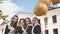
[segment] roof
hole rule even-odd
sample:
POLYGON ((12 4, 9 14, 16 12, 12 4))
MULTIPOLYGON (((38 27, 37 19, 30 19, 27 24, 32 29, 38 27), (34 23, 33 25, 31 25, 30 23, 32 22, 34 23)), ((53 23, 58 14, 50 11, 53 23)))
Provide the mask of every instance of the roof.
POLYGON ((33 14, 35 13, 24 12, 19 12, 17 15, 21 14, 19 13, 29 14, 33 14))

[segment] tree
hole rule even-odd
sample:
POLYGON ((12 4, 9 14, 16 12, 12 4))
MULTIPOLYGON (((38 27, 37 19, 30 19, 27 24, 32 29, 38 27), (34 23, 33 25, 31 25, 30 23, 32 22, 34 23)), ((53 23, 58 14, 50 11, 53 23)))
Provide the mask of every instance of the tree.
POLYGON ((2 15, 2 11, 0 9, 0 19, 6 20, 4 19, 7 17, 9 16, 7 15, 8 16, 2 15))

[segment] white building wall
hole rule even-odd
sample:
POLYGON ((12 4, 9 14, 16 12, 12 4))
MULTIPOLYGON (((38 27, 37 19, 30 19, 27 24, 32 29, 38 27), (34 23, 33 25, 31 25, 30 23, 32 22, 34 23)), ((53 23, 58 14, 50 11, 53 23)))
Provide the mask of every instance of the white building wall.
POLYGON ((21 13, 17 14, 19 18, 20 20, 20 18, 24 18, 29 17, 32 21, 32 19, 35 15, 32 13, 20 12, 21 13))
MULTIPOLYGON (((60 34, 60 8, 59 8, 57 9, 56 9, 48 11, 46 15, 42 16, 41 17, 40 19, 41 23, 42 31, 48 30, 49 34, 53 34, 53 29, 57 29, 56 28, 58 29, 58 34, 60 34), (53 21, 52 16, 53 16, 56 15, 57 21, 58 22, 53 24, 53 21), (46 27, 45 26, 44 18, 47 17, 48 17, 48 23, 46 27)), ((45 32, 42 33, 45 34, 45 32)))
POLYGON ((45 31, 45 26, 44 19, 43 18, 45 17, 41 17, 40 19, 41 25, 41 30, 42 34, 45 34, 44 31, 45 33, 44 29, 45 31))
POLYGON ((56 15, 59 17, 57 17, 57 21, 58 23, 57 22, 58 29, 58 33, 60 34, 60 15, 56 15))

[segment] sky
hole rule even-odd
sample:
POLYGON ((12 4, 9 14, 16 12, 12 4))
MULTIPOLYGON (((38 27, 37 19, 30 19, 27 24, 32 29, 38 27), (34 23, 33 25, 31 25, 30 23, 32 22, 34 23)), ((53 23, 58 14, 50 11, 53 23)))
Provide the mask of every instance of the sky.
MULTIPOLYGON (((15 1, 17 0, 12 0, 12 2, 16 4, 16 5, 22 9, 22 12, 24 12, 35 13, 33 12, 34 8, 39 1, 40 0, 19 0, 15 1)), ((50 7, 58 7, 58 5, 57 4, 53 5, 51 1, 50 7)), ((18 12, 20 12, 19 10, 18 12)))
MULTIPOLYGON (((33 13, 33 10, 36 5, 39 1, 40 0, 19 0, 15 1, 17 0, 13 0, 11 1, 17 5, 17 6, 22 7, 25 12, 28 12, 33 13)), ((53 7, 58 7, 56 3, 56 5, 53 5, 52 2, 50 6, 53 7)))
POLYGON ((17 0, 12 0, 12 2, 16 4, 18 6, 22 8, 25 12, 29 12, 32 13, 35 6, 39 1, 40 0, 19 0, 15 1, 17 0))
MULTIPOLYGON (((20 12, 28 12, 26 13, 30 12, 28 13, 34 13, 33 10, 36 5, 39 1, 40 0, 9 0, 5 1, 2 5, 1 3, 1 9, 3 13, 3 15, 8 15, 8 18, 7 19, 11 18, 12 16, 19 13, 20 12)), ((58 5, 59 4, 54 5, 53 6, 52 1, 50 5, 52 7, 56 7, 60 6, 60 4, 58 5)))

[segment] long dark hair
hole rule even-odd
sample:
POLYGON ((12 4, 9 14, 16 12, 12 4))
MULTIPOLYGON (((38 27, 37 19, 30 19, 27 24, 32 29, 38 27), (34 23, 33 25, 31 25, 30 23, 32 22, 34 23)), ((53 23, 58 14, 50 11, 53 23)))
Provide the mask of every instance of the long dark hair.
POLYGON ((24 22, 24 26, 23 26, 25 30, 26 26, 25 23, 26 25, 25 20, 24 18, 21 18, 19 21, 20 24, 21 20, 25 21, 24 22))
POLYGON ((37 20, 40 25, 40 20, 36 17, 32 18, 34 19, 38 19, 37 20))
MULTIPOLYGON (((26 22, 26 19, 29 19, 29 24, 31 24, 31 19, 29 17, 25 18, 25 20, 26 22)), ((27 24, 25 22, 26 28, 27 26, 27 24)))
MULTIPOLYGON (((12 20, 10 25, 14 27, 15 28, 16 28, 18 20, 13 24, 13 22, 12 20)), ((16 17, 19 18, 17 17, 19 16, 15 15, 11 18, 14 19, 12 18, 16 17)))

